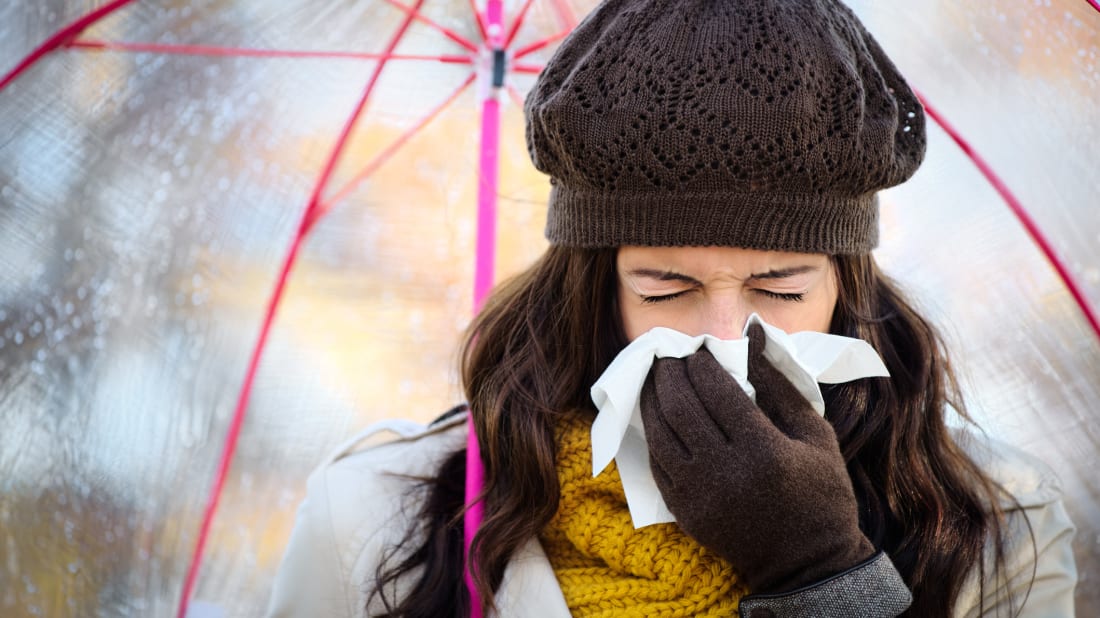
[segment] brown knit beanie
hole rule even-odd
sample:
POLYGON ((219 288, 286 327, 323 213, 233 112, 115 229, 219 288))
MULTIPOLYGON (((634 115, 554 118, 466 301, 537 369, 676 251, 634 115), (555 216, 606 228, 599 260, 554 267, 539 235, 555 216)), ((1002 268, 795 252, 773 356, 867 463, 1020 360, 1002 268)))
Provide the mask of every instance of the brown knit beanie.
POLYGON ((546 234, 553 244, 582 247, 715 245, 833 254, 865 254, 877 244, 877 191, 903 182, 917 170, 925 150, 924 110, 891 61, 850 10, 836 0, 606 0, 562 43, 526 100, 528 150, 537 169, 550 175, 552 186, 546 234))

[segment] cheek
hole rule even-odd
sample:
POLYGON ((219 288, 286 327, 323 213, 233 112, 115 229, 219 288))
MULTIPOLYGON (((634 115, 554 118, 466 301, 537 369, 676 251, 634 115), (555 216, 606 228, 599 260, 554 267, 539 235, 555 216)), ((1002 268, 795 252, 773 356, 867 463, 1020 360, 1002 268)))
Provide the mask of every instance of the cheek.
POLYGON ((786 306, 757 311, 763 319, 789 333, 804 331, 829 332, 835 299, 826 298, 816 298, 800 303, 789 303, 790 306, 786 306))
POLYGON ((628 341, 632 341, 652 329, 658 327, 664 327, 688 333, 694 333, 697 310, 687 301, 682 300, 653 304, 642 304, 635 293, 619 289, 619 312, 624 335, 628 341))
POLYGON ((636 297, 626 292, 620 288, 619 299, 619 312, 625 337, 628 341, 632 341, 657 325, 649 323, 653 320, 650 312, 645 311, 646 307, 639 306, 636 297))
POLYGON ((790 322, 790 329, 780 325, 786 332, 811 331, 829 333, 833 314, 837 301, 837 290, 834 277, 830 276, 823 284, 823 289, 807 298, 804 303, 793 303, 789 310, 785 312, 784 318, 790 322))
POLYGON ((753 308, 765 321, 776 326, 789 333, 804 331, 814 331, 824 333, 829 333, 833 314, 837 301, 836 283, 831 278, 819 288, 808 294, 803 302, 787 302, 768 299, 758 299, 753 308))

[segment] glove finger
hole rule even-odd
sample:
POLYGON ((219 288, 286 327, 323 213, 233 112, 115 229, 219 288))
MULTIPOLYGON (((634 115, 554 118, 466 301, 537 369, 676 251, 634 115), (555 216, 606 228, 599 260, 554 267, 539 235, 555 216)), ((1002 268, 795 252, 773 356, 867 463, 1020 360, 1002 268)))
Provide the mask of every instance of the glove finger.
POLYGON ((757 322, 753 322, 747 329, 746 336, 749 342, 748 351, 749 364, 750 370, 752 366, 751 362, 762 355, 766 346, 766 334, 761 324, 757 322))
POLYGON ((657 396, 654 376, 652 371, 643 385, 641 410, 648 449, 650 470, 658 490, 670 511, 678 506, 675 480, 670 473, 677 473, 681 479, 690 478, 690 454, 679 438, 667 424, 657 396))
POLYGON ((764 353, 767 343, 763 328, 758 324, 752 324, 748 330, 749 344, 748 373, 750 382, 756 390, 756 404, 779 430, 791 438, 820 447, 836 446, 836 432, 829 423, 819 415, 786 376, 781 373, 767 358, 764 353))
POLYGON ((658 489, 662 497, 666 497, 666 506, 669 501, 668 497, 675 487, 671 477, 664 469, 658 459, 653 457, 651 452, 649 459, 650 469, 658 489))
POLYGON ((687 461, 690 456, 689 451, 665 420, 666 415, 662 407, 661 401, 657 393, 654 371, 652 368, 643 385, 640 401, 640 407, 647 446, 650 454, 651 467, 657 462, 661 461, 673 463, 687 461))
POLYGON ((746 432, 757 438, 767 435, 769 439, 782 437, 763 412, 754 404, 749 396, 729 373, 721 365, 707 348, 703 348, 688 358, 688 373, 697 395, 713 421, 723 434, 727 441, 741 443, 747 438, 746 432))
POLYGON ((725 437, 714 422, 701 401, 688 374, 687 359, 665 358, 656 360, 651 371, 654 378, 655 390, 665 422, 691 454, 698 455, 712 450, 717 446, 725 443, 725 437))

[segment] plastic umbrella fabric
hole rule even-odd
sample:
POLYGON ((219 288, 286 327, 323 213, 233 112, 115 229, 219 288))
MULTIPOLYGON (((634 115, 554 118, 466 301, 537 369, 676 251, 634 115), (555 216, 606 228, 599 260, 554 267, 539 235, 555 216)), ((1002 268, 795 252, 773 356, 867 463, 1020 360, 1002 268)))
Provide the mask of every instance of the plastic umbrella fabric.
MULTIPOLYGON (((391 414, 434 415, 459 397, 447 366, 472 302, 491 282, 494 125, 500 98, 518 101, 527 57, 536 65, 576 20, 567 2, 514 5, 505 24, 500 3, 483 10, 470 4, 378 3, 363 7, 213 3, 159 7, 116 1, 97 8, 68 5, 50 14, 14 6, 5 24, 56 22, 65 26, 30 37, 14 57, 24 57, 3 80, 6 117, 16 119, 6 153, 7 195, 21 216, 11 235, 31 234, 42 248, 14 246, 7 315, 34 322, 12 327, 10 409, 20 415, 5 444, 13 473, 10 553, 6 604, 22 613, 167 613, 176 598, 186 602, 217 497, 225 495, 201 586, 222 586, 230 613, 256 612, 265 578, 242 572, 271 573, 305 474, 343 432, 367 418, 391 414), (35 501, 55 501, 52 511, 71 532, 50 540, 83 544, 59 565, 49 549, 30 550, 14 537, 37 526, 35 501), (304 327, 274 330, 252 409, 276 405, 275 414, 243 426, 244 400, 259 355, 248 351, 270 331, 272 308, 283 298, 282 318, 300 311, 304 327), (33 396, 35 388, 52 388, 72 412, 59 421, 68 428, 43 431, 33 423, 58 414, 33 396), (84 494, 108 495, 134 511, 85 524, 69 512, 103 517, 104 507, 84 505, 84 494), (262 569, 219 571, 219 557, 243 548, 262 569), (41 143, 92 151, 67 166, 41 143), (227 491, 221 487, 238 431, 245 432, 227 491), (133 563, 114 544, 131 544, 136 533, 144 539, 133 563), (87 76, 72 91, 56 92, 70 70, 87 76), (50 272, 20 276, 34 262, 56 265, 50 272), (477 229, 480 264, 454 259, 473 250, 477 229), (298 290, 281 294, 294 262, 298 290), (58 192, 43 199, 25 198, 40 190, 58 192), (25 332, 33 356, 21 357, 25 332), (58 374, 50 364, 55 356, 65 361, 58 374), (239 492, 258 487, 255 502, 239 492), (60 486, 42 491, 43 476, 60 486), (62 214, 75 208, 92 220, 62 214), (479 158, 487 169, 478 183, 479 158), (47 246, 65 244, 59 256, 47 246)), ((522 141, 502 146, 511 207, 501 223, 515 228, 543 198, 525 195, 522 141)), ((516 233, 498 243, 505 259, 528 261, 539 244, 516 233)), ((504 122, 512 135, 522 128, 514 107, 504 122)))
MULTIPOLYGON (((341 438, 374 419, 395 416, 427 420, 461 399, 452 368, 454 346, 489 273, 485 237, 478 269, 478 205, 480 159, 485 100, 500 102, 497 276, 515 271, 540 252, 545 183, 526 162, 518 100, 557 39, 590 7, 546 0, 506 2, 498 16, 468 2, 272 3, 209 0, 196 2, 30 3, 0 7, 0 75, 15 75, 0 90, 0 610, 5 616, 170 615, 177 613, 189 573, 198 573, 191 611, 235 616, 260 614, 308 472, 341 438), (278 282, 287 280, 242 424, 236 407, 278 282), (201 565, 194 555, 206 519, 212 522, 201 565), (226 438, 240 427, 231 467, 226 468, 226 438), (494 95, 493 68, 503 60, 503 85, 494 95), (222 496, 211 518, 211 495, 222 496)), ((1083 0, 1052 1, 1008 7, 977 2, 851 3, 950 132, 933 125, 927 163, 911 182, 885 195, 882 260, 949 334, 974 411, 988 432, 1045 458, 1062 477, 1069 510, 1077 523, 1080 615, 1100 612, 1100 596, 1088 582, 1100 576, 1100 485, 1091 471, 1100 449, 1094 402, 1100 399, 1100 351, 1094 308, 1100 304, 1100 219, 1096 100, 1100 97, 1100 11, 1083 0)))

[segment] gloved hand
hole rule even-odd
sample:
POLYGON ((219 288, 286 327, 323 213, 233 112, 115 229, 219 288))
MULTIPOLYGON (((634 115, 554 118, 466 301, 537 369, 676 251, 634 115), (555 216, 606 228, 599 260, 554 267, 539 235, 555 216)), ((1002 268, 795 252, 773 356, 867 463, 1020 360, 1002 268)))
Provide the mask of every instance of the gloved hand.
POLYGON ((754 324, 749 331, 749 380, 757 390, 756 405, 705 348, 684 359, 667 358, 656 360, 642 390, 641 408, 653 474, 665 502, 684 532, 729 561, 754 593, 778 593, 794 590, 858 565, 876 554, 873 546, 859 528, 857 503, 833 427, 817 414, 792 384, 763 355, 766 339, 762 327, 754 324))

